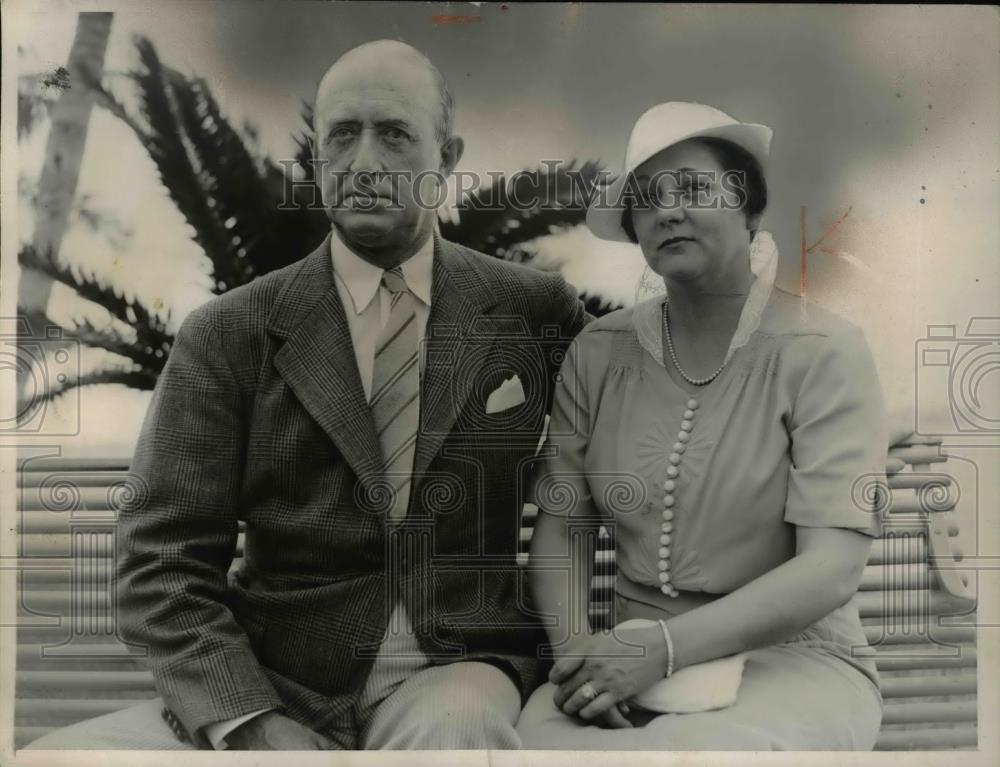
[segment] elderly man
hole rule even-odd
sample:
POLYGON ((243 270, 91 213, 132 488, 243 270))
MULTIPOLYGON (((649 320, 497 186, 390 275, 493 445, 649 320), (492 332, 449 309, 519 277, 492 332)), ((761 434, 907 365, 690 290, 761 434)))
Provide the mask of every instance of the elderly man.
POLYGON ((401 43, 380 40, 346 52, 323 76, 316 95, 314 151, 332 232, 317 251, 288 267, 210 301, 186 318, 154 396, 131 467, 149 491, 120 517, 119 592, 123 636, 147 647, 160 699, 72 726, 37 741, 32 748, 437 749, 517 748, 520 744, 514 728, 522 703, 541 680, 537 646, 546 640, 524 594, 515 563, 523 469, 536 449, 562 350, 588 319, 576 294, 560 277, 505 263, 443 240, 435 233, 437 188, 462 157, 463 141, 452 133, 452 100, 441 74, 422 54, 401 43), (239 571, 227 579, 241 519, 246 525, 244 558, 239 571))

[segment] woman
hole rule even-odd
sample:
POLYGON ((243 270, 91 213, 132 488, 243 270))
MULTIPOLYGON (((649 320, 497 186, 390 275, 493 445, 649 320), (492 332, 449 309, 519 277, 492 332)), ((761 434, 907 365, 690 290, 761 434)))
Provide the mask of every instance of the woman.
POLYGON ((888 431, 875 366, 861 332, 851 324, 772 287, 778 257, 770 236, 758 228, 766 202, 765 166, 772 131, 761 125, 743 124, 705 105, 673 102, 656 106, 640 117, 630 137, 624 174, 588 212, 588 225, 597 237, 636 242, 668 293, 591 322, 569 351, 551 412, 548 464, 536 491, 540 512, 531 547, 531 586, 540 611, 558 618, 548 629, 556 660, 549 681, 530 698, 517 727, 526 748, 613 749, 871 749, 880 730, 881 702, 877 674, 856 609, 850 603, 880 524, 876 513, 862 504, 856 488, 883 475, 888 431), (637 707, 634 695, 653 690, 668 674, 745 653, 735 701, 707 702, 715 710, 660 714, 637 707), (643 625, 599 633, 586 624, 592 558, 585 535, 603 524, 614 526, 617 550, 616 623, 641 617, 643 625))

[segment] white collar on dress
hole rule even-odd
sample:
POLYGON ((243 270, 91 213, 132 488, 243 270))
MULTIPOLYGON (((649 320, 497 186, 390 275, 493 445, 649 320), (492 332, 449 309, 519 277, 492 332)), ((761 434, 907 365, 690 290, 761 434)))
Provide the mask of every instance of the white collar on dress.
MULTIPOLYGON (((752 284, 735 332, 726 355, 725 362, 729 361, 735 351, 745 345, 758 327, 775 281, 778 262, 778 251, 771 234, 763 230, 759 230, 751 243, 749 251, 750 267, 755 279, 752 284)), ((662 307, 668 297, 664 294, 660 294, 636 304, 633 311, 633 321, 640 344, 661 366, 665 366, 662 343, 662 307)))
MULTIPOLYGON (((366 261, 355 253, 343 242, 335 228, 331 227, 330 249, 334 272, 343 282, 352 300, 355 314, 361 314, 369 305, 377 294, 384 270, 366 261)), ((431 288, 433 268, 433 238, 431 235, 417 252, 401 264, 401 268, 405 282, 411 293, 429 307, 431 302, 431 288)))

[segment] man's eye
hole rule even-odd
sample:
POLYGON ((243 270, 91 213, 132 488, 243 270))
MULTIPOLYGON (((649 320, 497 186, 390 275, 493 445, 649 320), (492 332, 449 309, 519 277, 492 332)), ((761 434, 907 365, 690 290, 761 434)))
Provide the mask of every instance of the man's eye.
POLYGON ((346 126, 342 126, 332 130, 328 136, 328 140, 342 141, 347 140, 353 137, 356 132, 351 128, 346 126))
POLYGON ((409 139, 409 135, 404 131, 398 128, 387 128, 383 133, 384 137, 391 142, 401 142, 409 139))

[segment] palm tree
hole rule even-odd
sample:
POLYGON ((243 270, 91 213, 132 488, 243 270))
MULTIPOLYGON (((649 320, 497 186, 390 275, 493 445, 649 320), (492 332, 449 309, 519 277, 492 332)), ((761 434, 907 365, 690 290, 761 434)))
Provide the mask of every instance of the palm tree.
MULTIPOLYGON (((294 261, 320 244, 330 227, 323 211, 310 203, 313 190, 300 179, 294 182, 278 163, 251 150, 252 137, 240 133, 225 117, 204 79, 187 76, 163 64, 149 39, 136 39, 140 67, 129 75, 138 90, 138 115, 127 109, 107 86, 95 78, 88 83, 98 103, 127 124, 149 154, 172 201, 193 229, 193 237, 210 261, 214 293, 219 294, 294 261)), ((46 396, 52 398, 75 386, 111 383, 151 390, 169 354, 174 337, 168 329, 169 319, 94 277, 74 270, 37 248, 23 247, 18 255, 21 264, 73 289, 79 296, 105 308, 114 320, 107 328, 97 328, 85 321, 62 327, 64 336, 115 355, 121 361, 93 370, 50 390, 46 396)), ((504 183, 497 181, 492 187, 466 196, 459 222, 441 220, 441 235, 496 257, 530 262, 534 253, 532 240, 582 223, 585 208, 568 200, 562 209, 511 206, 504 183)), ((571 188, 564 176, 573 170, 592 183, 601 169, 593 162, 552 171, 548 169, 524 176, 526 183, 559 184, 556 189, 571 188)), ((304 129, 297 137, 299 165, 311 183, 307 132, 310 128, 311 108, 303 108, 304 129)), ((597 315, 612 309, 597 297, 584 297, 590 310, 597 315)), ((27 314, 48 325, 59 325, 36 311, 27 314)))

